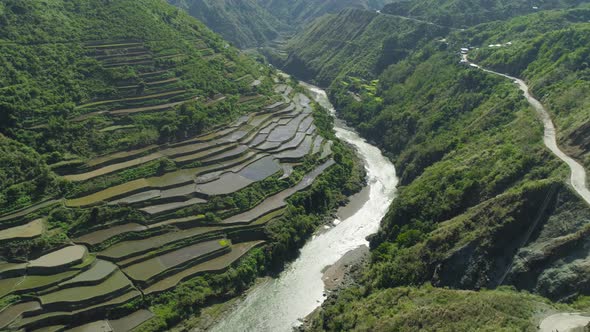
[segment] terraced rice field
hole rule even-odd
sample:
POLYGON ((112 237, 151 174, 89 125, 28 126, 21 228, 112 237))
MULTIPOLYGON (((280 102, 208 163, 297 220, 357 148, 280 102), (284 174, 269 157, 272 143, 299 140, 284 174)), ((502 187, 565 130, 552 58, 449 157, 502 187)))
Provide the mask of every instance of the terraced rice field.
POLYGON ((92 302, 92 304, 100 303, 102 298, 112 295, 120 293, 124 290, 132 287, 132 285, 128 278, 121 271, 116 271, 113 275, 107 278, 104 282, 100 283, 100 287, 90 286, 84 286, 68 288, 63 289, 40 296, 42 306, 48 307, 60 305, 60 310, 64 306, 74 306, 77 304, 86 302, 87 303, 92 302))
POLYGON ((43 223, 43 219, 36 219, 26 224, 2 230, 0 230, 0 243, 4 240, 27 239, 31 239, 39 236, 42 234, 44 227, 43 223))
POLYGON ((169 252, 161 255, 138 263, 122 269, 128 276, 134 280, 145 283, 169 270, 180 266, 216 253, 226 251, 223 249, 230 249, 220 239, 210 241, 202 242, 169 252))
MULTIPOLYGON (((92 210, 94 206, 123 207, 133 211, 135 218, 96 225, 71 237, 74 243, 26 262, 0 262, 0 298, 12 294, 28 296, 0 311, 0 331, 6 327, 29 330, 34 329, 84 331, 101 329, 107 331, 128 331, 154 316, 147 310, 137 311, 119 319, 104 319, 106 309, 118 307, 144 294, 164 292, 191 278, 204 273, 221 273, 237 262, 252 249, 264 245, 266 239, 262 227, 283 215, 289 198, 296 193, 306 189, 334 162, 331 158, 331 142, 318 135, 313 119, 309 99, 286 85, 278 85, 275 90, 282 95, 282 100, 240 117, 226 127, 172 144, 152 145, 133 150, 116 152, 87 161, 63 177, 73 182, 81 182, 132 169, 156 160, 165 158, 174 162, 178 168, 155 176, 133 180, 64 201, 67 208, 92 210), (256 184, 290 178, 308 156, 316 165, 290 188, 291 182, 279 180, 281 187, 265 193, 259 202, 247 208, 228 207, 218 203, 256 184)), ((44 219, 30 216, 61 200, 54 200, 0 217, 0 241, 35 238, 46 232, 44 219)), ((111 115, 144 111, 155 111, 162 107, 172 107, 170 103, 133 107, 134 103, 157 98, 183 95, 181 90, 165 90, 150 95, 99 101, 91 101, 79 107, 91 118, 93 111, 111 115)), ((153 60, 154 55, 141 43, 131 41, 108 45, 92 45, 87 48, 98 60, 110 66, 120 66, 131 61, 136 65, 153 60)), ((148 83, 166 89, 179 81, 165 69, 140 74, 148 83)), ((124 125, 111 124, 105 131, 126 130, 124 125)), ((119 88, 133 90, 132 82, 119 88)), ((250 95, 244 102, 258 97, 250 95)))
POLYGON ((130 331, 134 328, 153 317, 153 313, 148 310, 143 309, 135 312, 124 317, 117 319, 101 320, 90 323, 71 329, 65 330, 68 332, 125 332, 130 331))
POLYGON ((37 270, 42 272, 59 270, 82 262, 87 253, 87 249, 83 246, 67 246, 67 247, 57 250, 32 261, 30 261, 27 267, 28 270, 37 270))

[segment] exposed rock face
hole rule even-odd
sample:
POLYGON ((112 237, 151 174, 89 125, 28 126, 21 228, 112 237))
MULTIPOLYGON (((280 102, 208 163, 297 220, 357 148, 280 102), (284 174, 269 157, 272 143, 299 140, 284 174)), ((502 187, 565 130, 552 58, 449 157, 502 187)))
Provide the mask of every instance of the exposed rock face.
MULTIPOLYGON (((436 285, 470 289, 491 288, 504 284, 538 293, 555 300, 571 297, 586 291, 590 280, 590 226, 590 212, 578 198, 564 185, 552 185, 539 191, 527 192, 518 201, 510 202, 514 197, 501 198, 489 205, 489 209, 499 206, 512 209, 508 213, 497 218, 489 218, 491 211, 486 208, 482 209, 480 216, 487 216, 484 222, 497 221, 498 225, 492 228, 492 232, 474 236, 472 240, 458 248, 451 250, 447 255, 434 269, 432 278, 436 285)), ((478 224, 479 215, 475 214, 469 219, 478 224)))

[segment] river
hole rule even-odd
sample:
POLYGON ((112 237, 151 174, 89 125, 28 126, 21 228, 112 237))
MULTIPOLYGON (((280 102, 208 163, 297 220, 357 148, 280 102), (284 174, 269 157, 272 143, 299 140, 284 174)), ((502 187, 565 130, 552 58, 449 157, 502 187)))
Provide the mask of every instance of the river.
MULTIPOLYGON (((324 269, 335 263, 347 253, 364 245, 368 245, 366 237, 376 232, 382 219, 394 197, 398 180, 396 176, 394 165, 382 155, 378 148, 368 143, 341 121, 335 118, 335 130, 338 138, 354 146, 365 164, 368 184, 364 191, 368 194, 368 198, 362 200, 362 206, 347 209, 346 218, 334 222, 335 226, 309 240, 301 250, 298 258, 287 266, 278 278, 265 281, 250 290, 244 300, 217 325, 210 331, 225 332, 254 331, 259 332, 270 331, 275 332, 290 331, 301 323, 300 319, 306 316, 320 306, 324 299, 325 286, 322 278, 324 269)), ((335 111, 323 90, 311 85, 302 83, 317 102, 327 109, 335 116, 335 111)), ((353 201, 349 204, 359 204, 353 201)))

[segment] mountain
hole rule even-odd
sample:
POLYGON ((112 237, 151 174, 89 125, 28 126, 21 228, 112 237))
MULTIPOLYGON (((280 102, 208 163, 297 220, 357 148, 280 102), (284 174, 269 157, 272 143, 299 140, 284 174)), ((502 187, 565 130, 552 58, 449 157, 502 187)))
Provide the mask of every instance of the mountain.
POLYGON ((367 78, 375 77, 389 65, 406 57, 411 51, 422 43, 438 36, 443 36, 448 32, 447 28, 416 21, 359 9, 346 9, 338 13, 324 16, 309 25, 300 33, 294 36, 287 44, 283 50, 289 55, 282 59, 277 59, 273 61, 277 66, 305 80, 313 80, 320 85, 327 86, 338 77, 349 75, 367 78))
POLYGON ((539 1, 517 0, 493 0, 489 1, 475 0, 446 0, 442 1, 426 0, 411 1, 403 0, 401 1, 395 1, 386 5, 383 9, 384 13, 403 16, 451 27, 467 27, 486 22, 500 20, 505 20, 514 17, 534 13, 540 11, 564 8, 570 8, 587 2, 583 0, 566 1, 560 0, 539 1))
POLYGON ((93 330, 108 328, 119 331, 166 331, 189 318, 208 304, 240 295, 259 277, 281 269, 332 212, 362 187, 365 172, 352 150, 336 138, 331 117, 319 109, 291 80, 241 52, 186 13, 162 0, 68 0, 34 1, 7 0, 0 2, 0 303, 0 330, 93 330))
MULTIPOLYGON (((359 274, 358 283, 328 299, 321 313, 315 316, 311 329, 320 331, 357 330, 387 331, 396 328, 403 331, 448 329, 468 332, 482 319, 476 306, 493 306, 496 319, 487 326, 492 330, 534 330, 533 312, 548 310, 544 305, 532 303, 527 292, 587 310, 589 252, 587 237, 590 208, 568 183, 569 169, 544 146, 541 122, 513 82, 460 63, 460 48, 471 48, 469 58, 481 65, 525 79, 534 95, 546 106, 557 128, 559 145, 588 169, 588 129, 588 34, 590 11, 584 7, 568 10, 544 11, 507 20, 486 23, 464 30, 452 30, 448 35, 431 39, 407 53, 376 76, 356 75, 345 63, 330 82, 330 96, 340 116, 369 140, 379 145, 394 162, 402 185, 377 234, 371 241, 371 260, 359 274), (449 309, 462 317, 458 321, 449 309), (468 297, 478 300, 469 304, 468 297)), ((305 52, 297 50, 288 57, 305 52)))
POLYGON ((175 1, 173 0, 169 2, 186 10, 189 14, 197 18, 209 27, 237 46, 244 48, 254 46, 274 39, 279 36, 279 32, 286 29, 284 23, 260 4, 258 0, 215 0, 175 1))
POLYGON ((304 25, 318 17, 330 13, 335 13, 345 8, 381 9, 388 0, 348 0, 344 1, 332 0, 328 1, 308 0, 287 1, 283 0, 248 0, 244 1, 230 0, 168 0, 173 4, 188 11, 191 15, 199 19, 209 27, 237 46, 243 48, 249 48, 268 44, 276 39, 281 40, 283 36, 289 35, 298 30, 304 25))
POLYGON ((580 8, 568 11, 564 14, 560 12, 547 12, 512 20, 506 23, 492 23, 480 26, 466 33, 465 43, 484 45, 473 54, 474 58, 490 68, 524 78, 530 84, 533 95, 538 96, 551 113, 558 128, 558 137, 560 145, 571 155, 584 164, 590 170, 590 123, 587 116, 588 105, 590 105, 588 72, 589 56, 588 42, 590 27, 587 23, 590 18, 589 9, 580 8), (495 31, 491 36, 488 31, 495 31), (497 47, 498 43, 504 47, 497 47))
POLYGON ((335 13, 347 8, 353 8, 377 10, 381 9, 384 5, 391 1, 385 0, 330 0, 326 1, 320 0, 299 0, 295 1, 277 0, 258 0, 261 4, 276 16, 283 19, 292 24, 300 24, 304 22, 308 22, 314 19, 330 13, 335 13))
POLYGON ((271 63, 305 80, 312 80, 323 86, 329 86, 332 81, 349 73, 356 76, 370 79, 377 76, 388 66, 404 58, 428 41, 445 36, 451 31, 491 21, 501 20, 554 8, 569 8, 584 4, 586 1, 549 1, 537 6, 526 1, 474 1, 464 0, 437 2, 420 0, 418 1, 398 1, 387 4, 378 12, 360 9, 345 9, 334 14, 325 15, 303 27, 303 29, 284 42, 261 50, 271 63))
MULTIPOLYGON (((146 0, 137 2, 132 8, 140 13, 130 13, 129 2, 114 3, 100 0, 95 5, 79 2, 23 3, 19 1, 6 1, 1 4, 0 59, 3 70, 0 80, 3 87, 0 93, 0 134, 25 144, 39 152, 48 163, 70 162, 112 152, 194 135, 223 121, 227 121, 231 115, 219 117, 205 116, 213 110, 200 110, 205 120, 201 123, 182 123, 180 114, 166 107, 167 104, 199 98, 203 101, 216 94, 237 95, 253 91, 248 81, 237 81, 241 76, 258 77, 263 74, 258 65, 242 56, 204 26, 168 5, 146 0), (107 105, 112 110, 163 105, 160 109, 169 115, 166 120, 138 114, 123 121, 125 129, 113 131, 103 129, 122 124, 100 114, 109 109, 102 105, 107 105), (130 22, 121 26, 121 21, 130 22)), ((16 208, 26 202, 25 193, 14 189, 11 198, 0 209, 16 208)))

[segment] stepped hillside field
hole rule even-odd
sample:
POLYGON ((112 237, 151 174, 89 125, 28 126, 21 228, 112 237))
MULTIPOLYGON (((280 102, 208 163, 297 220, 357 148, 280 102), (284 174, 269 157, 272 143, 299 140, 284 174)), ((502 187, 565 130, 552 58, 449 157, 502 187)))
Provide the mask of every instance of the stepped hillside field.
POLYGON ((92 330, 108 325, 115 331, 164 331, 197 311, 208 301, 228 299, 244 290, 260 275, 280 268, 332 210, 361 187, 363 173, 351 150, 335 138, 330 115, 309 99, 297 84, 241 54, 198 22, 172 6, 158 0, 124 1, 60 1, 38 2, 5 1, 0 6, 0 60, 2 64, 0 98, 0 143, 3 167, 0 173, 0 330, 92 330))

